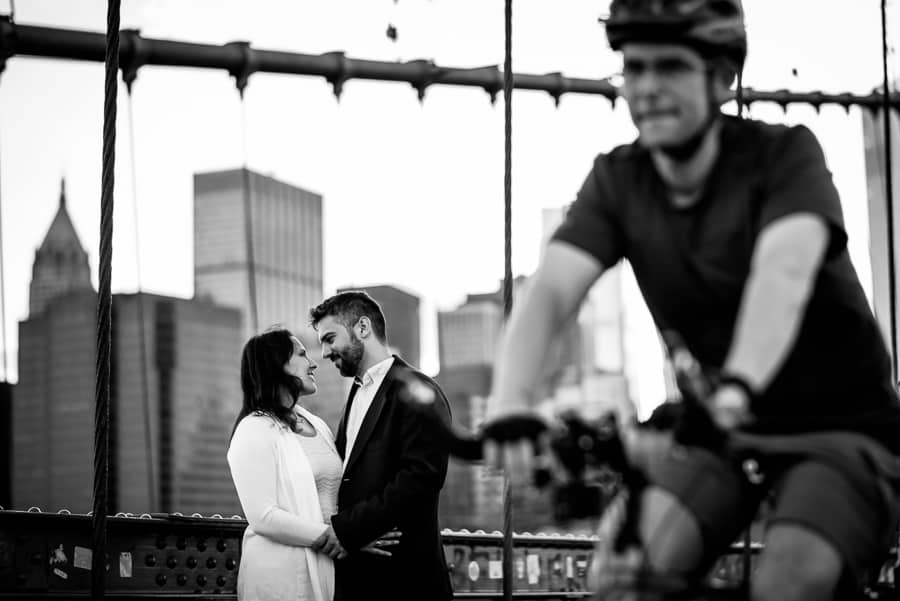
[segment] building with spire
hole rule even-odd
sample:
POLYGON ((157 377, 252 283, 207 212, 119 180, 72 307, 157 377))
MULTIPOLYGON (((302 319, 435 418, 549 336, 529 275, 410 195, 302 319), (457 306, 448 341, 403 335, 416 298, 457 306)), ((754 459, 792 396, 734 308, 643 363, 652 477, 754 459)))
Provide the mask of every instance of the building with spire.
MULTIPOLYGON (((225 457, 233 423, 240 406, 240 385, 238 375, 241 316, 239 310, 204 301, 138 293, 113 295, 111 355, 109 450, 109 511, 239 514, 240 507, 230 479, 225 457)), ((34 506, 53 511, 65 508, 81 514, 92 509, 97 295, 91 285, 86 252, 68 215, 63 187, 57 213, 34 259, 29 316, 19 324, 19 382, 12 405, 12 508, 25 509, 34 506)))
POLYGON ((50 300, 70 291, 92 291, 88 254, 82 245, 66 208, 65 179, 61 184, 58 210, 41 245, 35 253, 29 299, 29 315, 37 315, 43 312, 50 300))
POLYGON ((88 255, 75 229, 67 210, 64 180, 61 186, 58 210, 35 256, 29 301, 29 317, 19 324, 18 383, 17 394, 12 406, 12 508, 23 509, 36 506, 46 510, 64 508, 87 512, 91 508, 93 471, 94 394, 96 335, 96 294, 91 284, 88 255))

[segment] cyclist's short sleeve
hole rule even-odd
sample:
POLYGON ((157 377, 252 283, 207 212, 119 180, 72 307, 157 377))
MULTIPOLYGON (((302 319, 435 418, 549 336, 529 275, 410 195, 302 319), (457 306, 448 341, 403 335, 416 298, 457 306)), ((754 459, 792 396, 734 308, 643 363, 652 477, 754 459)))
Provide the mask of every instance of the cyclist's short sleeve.
POLYGON ((595 161, 593 166, 566 215, 563 222, 552 236, 552 240, 565 242, 585 251, 597 259, 604 268, 612 267, 623 255, 623 238, 620 223, 621 215, 617 208, 617 200, 612 192, 606 155, 599 155, 595 161))
POLYGON ((846 248, 847 240, 839 196, 827 167, 824 154, 814 134, 804 126, 796 126, 787 130, 774 148, 768 166, 759 224, 760 229, 780 218, 795 213, 813 213, 821 216, 829 226, 830 238, 827 257, 833 258, 846 248))

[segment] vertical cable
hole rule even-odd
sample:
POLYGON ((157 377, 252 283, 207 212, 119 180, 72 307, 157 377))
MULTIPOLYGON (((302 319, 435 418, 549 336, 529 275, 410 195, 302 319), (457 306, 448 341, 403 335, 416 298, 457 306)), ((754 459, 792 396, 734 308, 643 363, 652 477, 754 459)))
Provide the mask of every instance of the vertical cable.
MULTIPOLYGON (((505 47, 503 81, 504 107, 504 159, 504 272, 503 289, 504 319, 508 319, 511 312, 513 300, 511 254, 512 239, 511 224, 512 175, 511 171, 512 149, 511 143, 512 133, 512 93, 513 83, 512 60, 512 0, 505 0, 505 47)), ((503 479, 504 532, 503 539, 503 597, 505 601, 511 601, 513 597, 513 530, 512 489, 509 477, 505 475, 503 479)))
POLYGON ((119 56, 120 0, 108 0, 105 65, 105 84, 104 107, 99 258, 98 315, 96 359, 94 468, 92 531, 91 599, 101 601, 105 596, 106 556, 106 523, 108 484, 109 446, 110 362, 111 332, 111 285, 116 127, 119 56))
POLYGON ((140 364, 139 374, 144 426, 144 438, 146 449, 146 463, 149 507, 151 512, 158 511, 156 495, 157 491, 154 466, 155 455, 154 450, 154 442, 152 434, 147 361, 146 327, 145 320, 145 300, 142 288, 139 206, 137 192, 136 155, 134 129, 134 112, 131 85, 127 84, 127 88, 129 140, 130 144, 131 179, 133 210, 133 228, 135 243, 136 296, 138 329, 139 358, 140 364))
POLYGON ((249 306, 249 317, 252 330, 251 334, 255 335, 258 331, 258 315, 253 232, 252 206, 250 188, 248 163, 246 109, 243 88, 239 88, 241 105, 242 151, 243 158, 242 175, 243 206, 245 237, 245 247, 247 266, 249 306))
MULTIPOLYGON (((2 351, 3 381, 9 381, 8 360, 6 326, 5 299, 5 268, 3 247, 4 243, 2 211, 2 180, 0 180, 0 336, 2 336, 2 351)), ((0 160, 0 173, 2 173, 2 160, 0 160)))
POLYGON ((511 224, 511 193, 512 175, 511 171, 512 149, 511 145, 512 131, 512 89, 513 85, 512 62, 512 0, 505 0, 505 53, 503 78, 505 146, 504 151, 505 160, 504 171, 504 275, 503 288, 504 317, 508 318, 512 308, 513 297, 512 290, 512 277, 511 254, 512 239, 511 224))
POLYGON ((898 368, 897 359, 898 350, 897 345, 896 286, 895 263, 894 228, 892 180, 892 170, 890 92, 888 73, 888 55, 887 32, 886 0, 881 0, 882 42, 883 95, 882 100, 882 114, 884 122, 885 172, 885 189, 887 232, 889 297, 890 331, 892 382, 897 387, 898 368))

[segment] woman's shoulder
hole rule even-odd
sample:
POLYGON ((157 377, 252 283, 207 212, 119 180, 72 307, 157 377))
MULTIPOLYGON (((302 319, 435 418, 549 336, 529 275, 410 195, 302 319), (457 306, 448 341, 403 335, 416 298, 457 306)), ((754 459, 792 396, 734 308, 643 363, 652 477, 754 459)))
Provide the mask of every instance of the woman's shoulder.
POLYGON ((264 433, 274 435, 279 433, 286 428, 279 420, 272 416, 261 412, 253 412, 242 418, 235 429, 235 436, 250 434, 262 434, 264 433))

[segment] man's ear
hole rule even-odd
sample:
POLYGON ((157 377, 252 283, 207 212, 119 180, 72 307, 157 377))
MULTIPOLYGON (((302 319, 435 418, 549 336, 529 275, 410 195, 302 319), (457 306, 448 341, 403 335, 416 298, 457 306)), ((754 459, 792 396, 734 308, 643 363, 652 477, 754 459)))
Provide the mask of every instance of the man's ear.
POLYGON ((357 326, 359 331, 358 337, 363 338, 367 337, 371 332, 371 323, 369 318, 365 316, 361 316, 357 322, 357 326))

